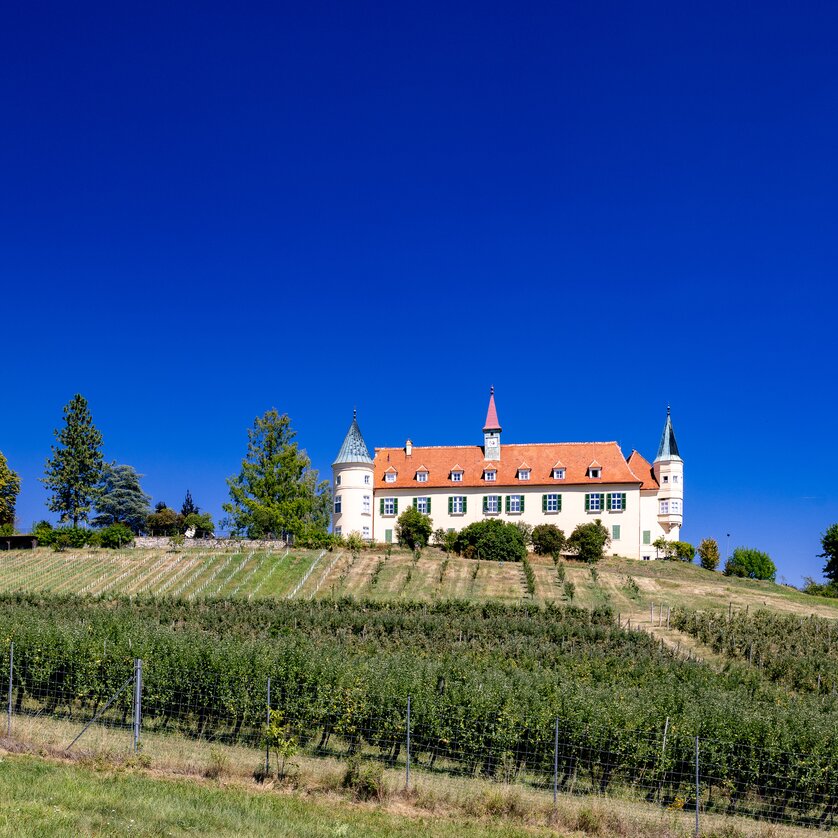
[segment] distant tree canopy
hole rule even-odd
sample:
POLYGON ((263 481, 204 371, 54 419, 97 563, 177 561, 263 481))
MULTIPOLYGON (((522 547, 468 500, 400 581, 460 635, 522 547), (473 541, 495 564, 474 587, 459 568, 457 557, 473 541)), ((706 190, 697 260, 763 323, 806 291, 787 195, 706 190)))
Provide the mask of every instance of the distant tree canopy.
POLYGON ((776 566, 767 554, 752 548, 737 547, 726 563, 724 570, 724 575, 763 580, 775 581, 776 566))
POLYGON ((93 425, 87 401, 77 393, 64 408, 65 427, 54 432, 59 446, 52 446, 53 457, 46 461, 45 476, 42 481, 51 493, 47 505, 50 510, 59 513, 61 522, 70 521, 75 529, 80 522, 87 521, 96 498, 97 488, 102 476, 103 458, 101 451, 102 435, 93 425))
POLYGON ((139 482, 141 477, 132 466, 113 463, 103 465, 102 478, 98 487, 95 502, 96 516, 91 522, 94 527, 108 527, 114 524, 121 523, 127 526, 134 535, 144 530, 149 512, 150 497, 143 492, 139 482))
POLYGON ((823 552, 818 556, 827 560, 823 571, 825 577, 834 583, 838 583, 838 523, 830 526, 823 535, 821 541, 823 552))
POLYGON ((189 515, 201 513, 199 507, 195 505, 192 498, 191 492, 188 488, 180 511, 180 514, 185 520, 189 515))
POLYGON ((597 562, 603 558, 605 548, 610 542, 610 535, 599 518, 594 521, 577 526, 567 541, 567 548, 578 556, 578 558, 589 563, 597 562))
POLYGON ((10 468, 4 455, 0 451, 0 529, 9 534, 14 533, 16 503, 20 490, 21 481, 19 475, 10 468))
POLYGON ((542 524, 534 527, 532 534, 532 542, 535 553, 541 555, 559 555, 564 548, 566 539, 563 531, 553 524, 542 524))
POLYGON ((708 570, 715 571, 720 563, 720 557, 718 544, 716 540, 712 538, 705 538, 700 543, 698 547, 698 551, 701 567, 708 570))
POLYGON ((457 534, 453 549, 464 557, 490 561, 521 561, 527 554, 526 548, 521 530, 513 523, 506 523, 497 519, 492 518, 473 523, 467 526, 457 534))
POLYGON ((422 548, 428 545, 433 530, 431 518, 410 505, 398 516, 396 531, 398 542, 412 549, 422 548))
POLYGON ((229 516, 227 522, 234 533, 256 538, 289 534, 303 538, 328 531, 331 513, 331 488, 328 481, 320 481, 305 451, 298 448, 289 417, 272 409, 256 420, 248 432, 248 447, 239 474, 227 480, 231 500, 222 507, 229 516))

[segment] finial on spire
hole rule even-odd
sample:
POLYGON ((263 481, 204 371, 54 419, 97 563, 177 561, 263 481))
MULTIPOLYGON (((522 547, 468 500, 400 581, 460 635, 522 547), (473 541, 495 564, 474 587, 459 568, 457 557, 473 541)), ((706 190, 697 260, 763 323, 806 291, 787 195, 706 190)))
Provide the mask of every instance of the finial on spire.
POLYGON ((490 395, 493 396, 494 394, 494 387, 492 384, 490 387, 490 395))
POLYGON ((667 416, 670 416, 671 412, 671 409, 669 403, 667 406, 667 416))
POLYGON ((354 422, 357 418, 357 408, 355 407, 353 407, 353 420, 354 422))

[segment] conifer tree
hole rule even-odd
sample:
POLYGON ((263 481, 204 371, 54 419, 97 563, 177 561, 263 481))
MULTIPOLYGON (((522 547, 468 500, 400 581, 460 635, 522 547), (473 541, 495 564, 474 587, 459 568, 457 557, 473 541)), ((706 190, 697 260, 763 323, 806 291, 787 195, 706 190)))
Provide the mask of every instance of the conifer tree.
POLYGON ((53 457, 46 462, 45 475, 42 481, 52 494, 47 503, 49 510, 59 513, 61 522, 71 521, 74 528, 81 522, 87 521, 97 496, 97 488, 103 473, 102 436, 93 424, 87 401, 83 396, 76 394, 64 408, 65 426, 54 432, 59 446, 52 446, 53 457))
POLYGON ((149 511, 150 497, 143 492, 139 480, 144 475, 139 475, 132 466, 114 463, 105 465, 95 505, 98 515, 91 523, 96 527, 104 527, 123 522, 137 535, 144 528, 149 511))
POLYGON ((187 489, 180 513, 184 519, 191 514, 199 514, 200 512, 199 508, 194 503, 191 495, 191 491, 187 489))

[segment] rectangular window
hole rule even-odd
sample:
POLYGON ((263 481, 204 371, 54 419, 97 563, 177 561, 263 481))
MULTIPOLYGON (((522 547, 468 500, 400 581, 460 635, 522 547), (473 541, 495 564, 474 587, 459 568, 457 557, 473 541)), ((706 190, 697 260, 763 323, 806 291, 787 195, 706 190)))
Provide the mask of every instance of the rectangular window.
POLYGON ((547 513, 557 513, 561 511, 561 494, 546 494, 542 496, 543 500, 542 507, 543 511, 547 513))
POLYGON ((670 503, 671 505, 671 514, 681 514, 681 504, 679 500, 672 499, 670 503))
POLYGON ((419 498, 414 498, 413 503, 414 508, 421 513, 427 515, 431 513, 431 501, 429 497, 417 497, 419 498))
POLYGON ((334 501, 334 510, 335 514, 341 514, 342 501, 342 497, 340 495, 336 495, 334 501))
POLYGON ((585 495, 585 510, 588 512, 601 512, 603 507, 603 493, 591 493, 585 495))
POLYGON ((385 543, 390 544, 393 542, 393 529, 385 529, 385 543))
POLYGON ((620 525, 612 525, 612 541, 620 540, 620 531, 621 529, 620 525))
POLYGON ((341 526, 337 526, 334 530, 334 534, 337 536, 341 536, 342 532, 341 526))
POLYGON ((518 514, 524 512, 524 495, 508 495, 506 498, 506 512, 512 514, 518 514))
POLYGON ((371 499, 369 495, 364 495, 363 498, 362 510, 363 514, 370 514, 371 510, 371 499))
POLYGON ((553 478, 561 480, 565 479, 565 468, 554 468, 552 474, 553 478))
POLYGON ((398 499, 393 497, 383 498, 380 501, 380 514, 387 516, 395 516, 398 512, 398 499))
POLYGON ((371 479, 369 474, 365 474, 364 477, 364 483, 365 485, 369 485, 370 483, 370 479, 371 479))
POLYGON ((606 504, 608 510, 614 512, 624 511, 626 507, 626 493, 607 493, 606 504))
POLYGON ((452 496, 449 500, 449 514, 459 515, 467 513, 467 502, 465 496, 452 496))
POLYGON ((663 515, 669 514, 669 500, 660 500, 660 514, 663 515))
POLYGON ((370 537, 370 528, 369 526, 365 526, 363 527, 362 536, 363 538, 368 540, 370 537))
POLYGON ((591 478, 601 478, 601 468, 588 468, 588 476, 591 478))
POLYGON ((341 486, 341 477, 342 476, 338 475, 335 480, 335 484, 339 486, 340 484, 341 486))
POLYGON ((673 475, 672 478, 672 483, 675 484, 679 483, 679 476, 677 475, 673 475))
POLYGON ((488 482, 492 482, 496 480, 496 471, 492 470, 484 471, 484 479, 488 482))
POLYGON ((501 496, 497 495, 489 495, 483 497, 483 508, 484 514, 499 514, 501 510, 501 496))
POLYGON ((451 482, 462 482, 463 472, 459 471, 455 471, 451 472, 451 482))
POLYGON ((646 531, 644 530, 642 534, 642 542, 645 546, 651 544, 651 531, 646 531))
POLYGON ((530 469, 520 469, 518 473, 519 480, 530 480, 530 473, 531 473, 530 469))
POLYGON ((426 472, 418 472, 416 476, 417 482, 427 482, 428 478, 428 473, 426 472))
POLYGON ((390 472, 385 474, 385 482, 392 483, 394 483, 396 479, 396 473, 392 472, 390 472))

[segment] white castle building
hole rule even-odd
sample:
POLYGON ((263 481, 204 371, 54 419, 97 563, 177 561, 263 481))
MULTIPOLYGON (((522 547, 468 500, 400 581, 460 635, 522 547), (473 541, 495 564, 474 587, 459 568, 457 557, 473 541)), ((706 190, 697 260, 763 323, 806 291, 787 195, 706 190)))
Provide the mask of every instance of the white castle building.
POLYGON ((434 529, 459 530, 470 523, 490 517, 536 525, 554 523, 569 536, 577 525, 600 518, 611 536, 610 553, 631 558, 654 559, 653 542, 661 536, 678 541, 683 517, 683 465, 674 435, 669 408, 655 461, 651 464, 635 449, 627 459, 616 442, 501 444, 501 430, 492 387, 481 445, 419 447, 409 440, 400 448, 375 448, 374 460, 370 455, 355 416, 333 466, 334 511, 333 530, 336 535, 358 532, 364 539, 394 543, 398 514, 411 505, 432 518, 434 529))

